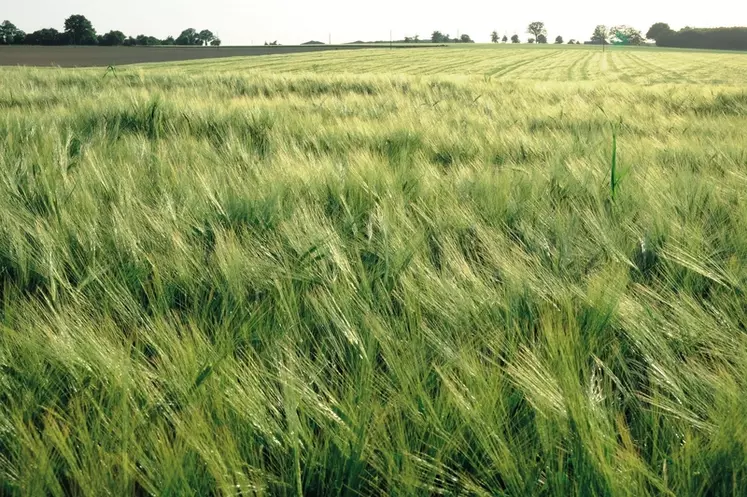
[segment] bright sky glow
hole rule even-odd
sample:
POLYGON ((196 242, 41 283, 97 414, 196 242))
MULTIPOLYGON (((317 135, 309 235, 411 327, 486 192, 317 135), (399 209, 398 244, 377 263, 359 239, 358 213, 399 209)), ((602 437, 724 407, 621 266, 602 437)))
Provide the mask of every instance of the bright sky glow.
POLYGON ((390 29, 395 39, 418 34, 425 40, 435 30, 454 36, 467 33, 477 42, 488 42, 491 31, 497 30, 501 36, 517 34, 524 40, 528 37, 525 27, 532 21, 545 21, 551 42, 559 34, 565 38, 588 39, 597 24, 629 24, 645 32, 655 21, 667 22, 674 30, 685 26, 706 27, 747 25, 747 2, 739 0, 712 0, 704 3, 672 0, 630 0, 617 2, 582 0, 489 1, 473 0, 417 0, 413 1, 389 0, 362 2, 339 0, 268 0, 264 2, 235 0, 127 0, 122 2, 98 0, 6 0, 0 10, 0 21, 8 19, 27 33, 50 26, 62 31, 63 20, 71 14, 83 14, 91 20, 99 34, 116 28, 128 35, 148 34, 161 38, 171 35, 175 37, 185 28, 208 29, 219 35, 225 45, 245 45, 277 40, 282 44, 295 44, 313 39, 325 42, 342 43, 359 40, 389 40, 390 29))

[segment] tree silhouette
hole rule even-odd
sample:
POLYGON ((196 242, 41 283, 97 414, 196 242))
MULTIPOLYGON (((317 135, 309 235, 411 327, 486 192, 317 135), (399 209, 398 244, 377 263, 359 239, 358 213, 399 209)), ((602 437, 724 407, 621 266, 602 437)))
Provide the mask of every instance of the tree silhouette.
POLYGON ((187 28, 189 29, 184 30, 175 41, 175 45, 195 45, 199 44, 199 39, 198 34, 196 30, 192 28, 187 28))
POLYGON ((667 23, 658 22, 652 25, 646 34, 646 38, 654 40, 657 40, 669 35, 673 34, 674 32, 667 23))
POLYGON ((141 34, 136 37, 136 44, 142 46, 155 46, 161 44, 161 40, 154 37, 141 34))
POLYGON ((643 36, 639 30, 625 25, 619 25, 621 26, 616 26, 610 29, 610 35, 612 38, 612 43, 622 45, 641 45, 644 40, 643 36))
POLYGON ((5 20, 0 26, 0 44, 5 44, 9 45, 11 44, 18 43, 21 38, 22 40, 24 34, 14 24, 7 20, 5 20))
POLYGON ((97 43, 96 33, 91 22, 84 15, 73 15, 64 21, 65 34, 68 36, 70 44, 77 45, 92 45, 97 43))
POLYGON ((537 38, 541 35, 547 36, 547 32, 545 26, 543 22, 533 22, 528 25, 527 32, 537 38))
POLYGON ((697 28, 686 27, 676 32, 673 31, 668 34, 657 34, 656 45, 659 46, 685 48, 736 50, 747 51, 747 28, 743 27, 707 28, 697 28))
POLYGON ((511 42, 514 44, 516 44, 520 43, 520 40, 518 35, 514 34, 511 38, 511 42))
POLYGON ((592 35, 591 40, 594 44, 607 44, 608 36, 609 36, 607 28, 605 25, 598 25, 595 29, 592 35))
POLYGON ((563 44, 564 42, 563 37, 561 36, 557 36, 555 40, 555 44, 563 44))
POLYGON ((499 41, 499 36, 496 30, 491 33, 491 42, 494 43, 498 43, 499 41))
POLYGON ((119 46, 124 44, 126 37, 121 31, 110 31, 102 36, 99 44, 105 46, 119 46))
POLYGON ((198 35, 198 44, 206 46, 210 44, 215 37, 213 33, 209 30, 202 30, 198 35))
POLYGON ((52 45, 60 45, 65 43, 65 37, 54 28, 45 28, 26 35, 24 43, 30 45, 43 45, 47 46, 52 45))

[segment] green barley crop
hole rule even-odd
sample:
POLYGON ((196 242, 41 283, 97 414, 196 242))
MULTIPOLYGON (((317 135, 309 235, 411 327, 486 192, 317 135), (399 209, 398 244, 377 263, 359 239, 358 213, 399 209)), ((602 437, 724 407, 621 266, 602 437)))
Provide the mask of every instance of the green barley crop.
POLYGON ((0 495, 584 495, 743 495, 747 486, 747 108, 747 55, 672 51, 503 48, 341 52, 116 68, 116 77, 102 77, 104 70, 0 69, 0 495))

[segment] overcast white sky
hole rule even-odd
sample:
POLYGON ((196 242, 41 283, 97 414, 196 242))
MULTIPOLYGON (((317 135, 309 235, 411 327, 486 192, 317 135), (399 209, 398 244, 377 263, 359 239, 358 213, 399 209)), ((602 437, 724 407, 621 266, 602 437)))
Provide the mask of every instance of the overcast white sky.
POLYGON ((656 21, 668 22, 675 30, 687 26, 705 27, 747 25, 747 0, 712 0, 705 2, 682 0, 625 0, 621 1, 561 0, 508 1, 464 0, 378 0, 359 2, 346 0, 135 0, 1 0, 0 21, 8 19, 26 32, 48 27, 61 30, 65 18, 71 14, 83 14, 91 20, 99 34, 116 28, 129 35, 145 34, 163 38, 169 35, 177 36, 184 28, 210 29, 229 45, 261 44, 265 41, 277 40, 283 44, 295 44, 313 39, 326 42, 331 34, 333 44, 359 40, 386 40, 391 28, 395 39, 417 34, 427 39, 434 29, 453 36, 466 33, 479 42, 487 42, 492 29, 509 36, 515 33, 526 39, 526 26, 533 21, 545 21, 550 39, 557 37, 588 39, 596 24, 629 24, 645 31, 656 21))

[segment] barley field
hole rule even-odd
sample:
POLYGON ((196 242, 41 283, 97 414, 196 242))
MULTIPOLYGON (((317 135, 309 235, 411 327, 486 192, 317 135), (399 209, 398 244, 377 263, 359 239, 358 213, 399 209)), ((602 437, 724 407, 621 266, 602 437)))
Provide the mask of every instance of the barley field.
POLYGON ((92 69, 0 68, 0 495, 153 496, 215 495, 740 496, 747 485, 747 54, 571 47, 361 50, 92 69))

